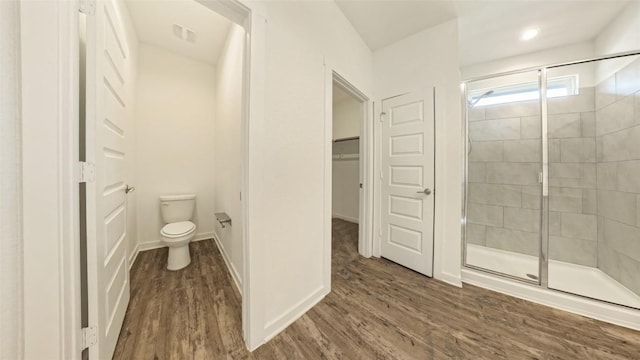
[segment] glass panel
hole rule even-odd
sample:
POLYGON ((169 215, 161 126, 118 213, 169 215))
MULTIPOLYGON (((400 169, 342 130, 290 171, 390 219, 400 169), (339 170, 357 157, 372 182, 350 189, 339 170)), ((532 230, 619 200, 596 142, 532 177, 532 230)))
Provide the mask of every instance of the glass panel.
POLYGON ((572 75, 578 77, 579 88, 577 95, 552 98, 548 100, 549 178, 549 287, 555 289, 640 309, 640 56, 620 58, 548 69, 549 78, 572 75))
POLYGON ((467 83, 468 131, 468 157, 465 243, 466 265, 538 283, 539 268, 541 205, 541 186, 538 179, 541 168, 541 125, 538 72, 534 71, 467 83))

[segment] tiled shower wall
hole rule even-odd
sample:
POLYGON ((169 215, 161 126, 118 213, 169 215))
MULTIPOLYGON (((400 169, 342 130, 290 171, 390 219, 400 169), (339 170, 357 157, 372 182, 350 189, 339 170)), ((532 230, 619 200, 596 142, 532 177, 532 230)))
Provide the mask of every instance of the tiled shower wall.
POLYGON ((467 242, 504 250, 537 256, 539 252, 540 204, 540 185, 537 180, 541 167, 541 149, 540 108, 538 100, 506 104, 476 107, 469 109, 469 133, 471 140, 471 150, 469 154, 468 175, 467 242))
POLYGON ((640 58, 624 68, 598 85, 595 93, 596 107, 597 177, 597 189, 598 267, 631 290, 640 294, 640 58))

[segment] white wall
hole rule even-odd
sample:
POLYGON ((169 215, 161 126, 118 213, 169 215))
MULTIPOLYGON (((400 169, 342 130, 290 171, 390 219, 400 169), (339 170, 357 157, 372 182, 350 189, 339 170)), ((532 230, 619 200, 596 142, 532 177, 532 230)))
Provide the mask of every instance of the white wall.
POLYGON ((215 227, 215 234, 224 257, 231 272, 240 289, 242 289, 243 261, 243 222, 240 196, 242 181, 243 152, 242 141, 242 115, 243 53, 245 31, 240 26, 232 24, 229 31, 225 45, 216 65, 216 102, 215 116, 214 161, 209 163, 215 167, 215 212, 226 212, 232 220, 232 226, 226 225, 224 229, 216 222, 215 227))
POLYGON ((141 43, 139 49, 138 77, 135 115, 136 133, 136 179, 138 234, 138 243, 141 250, 162 245, 160 231, 163 225, 160 212, 159 196, 172 194, 197 194, 195 222, 198 227, 196 238, 212 237, 214 222, 214 168, 211 161, 214 151, 215 70, 213 66, 192 60, 148 44, 141 43))
MULTIPOLYGON (((325 60, 340 74, 366 94, 371 94, 372 60, 370 51, 334 2, 250 2, 251 9, 266 17, 266 47, 264 97, 265 112, 250 124, 249 182, 250 200, 249 204, 251 271, 251 302, 260 308, 253 320, 258 328, 262 322, 262 335, 266 340, 276 334, 329 292, 324 283, 324 276, 330 265, 330 258, 325 257, 324 214, 325 135, 325 60)), ((256 347, 258 343, 250 343, 249 347, 256 347)), ((254 341, 261 341, 257 333, 254 341)))
POLYGON ((453 20, 413 35, 377 51, 374 54, 375 98, 381 99, 411 91, 418 91, 432 86, 436 86, 436 127, 435 196, 434 277, 460 286, 461 250, 461 234, 460 221, 461 217, 462 161, 461 143, 460 76, 459 71, 457 21, 453 20))
POLYGON ((348 98, 333 104, 333 139, 337 139, 360 136, 360 122, 362 115, 362 103, 352 98, 348 98))
POLYGON ((22 357, 23 345, 23 324, 22 303, 23 299, 22 258, 23 239, 22 234, 22 213, 21 128, 20 41, 20 17, 18 1, 2 1, 0 5, 0 42, 3 47, 0 57, 0 134, 0 172, 2 176, 0 185, 0 359, 18 359, 22 357))

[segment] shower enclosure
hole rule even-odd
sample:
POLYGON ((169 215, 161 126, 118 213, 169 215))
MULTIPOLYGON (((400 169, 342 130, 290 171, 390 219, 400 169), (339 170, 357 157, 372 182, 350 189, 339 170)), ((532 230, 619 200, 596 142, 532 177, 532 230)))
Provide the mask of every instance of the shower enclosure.
POLYGON ((464 263, 467 267, 551 289, 640 309, 640 54, 634 53, 488 77, 464 83, 466 162, 464 190, 464 263))

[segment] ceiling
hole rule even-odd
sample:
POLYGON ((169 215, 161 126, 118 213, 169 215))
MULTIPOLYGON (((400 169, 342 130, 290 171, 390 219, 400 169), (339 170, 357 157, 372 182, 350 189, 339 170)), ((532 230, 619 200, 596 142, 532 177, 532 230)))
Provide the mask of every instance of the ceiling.
POLYGON ((518 55, 564 45, 593 40, 602 29, 618 14, 629 1, 625 0, 578 1, 522 0, 468 0, 464 1, 446 0, 416 0, 412 1, 398 0, 334 0, 370 48, 374 51, 415 33, 459 17, 459 34, 460 58, 462 66, 518 55), (521 32, 526 28, 533 26, 540 27, 540 37, 525 43, 519 39, 521 32))
POLYGON ((168 1, 146 0, 126 0, 126 4, 131 16, 140 42, 151 44, 182 55, 192 59, 215 65, 225 43, 230 26, 230 21, 211 10, 192 0, 176 0, 168 1), (180 39, 173 34, 173 24, 181 25, 195 32, 195 42, 188 42, 180 39))

